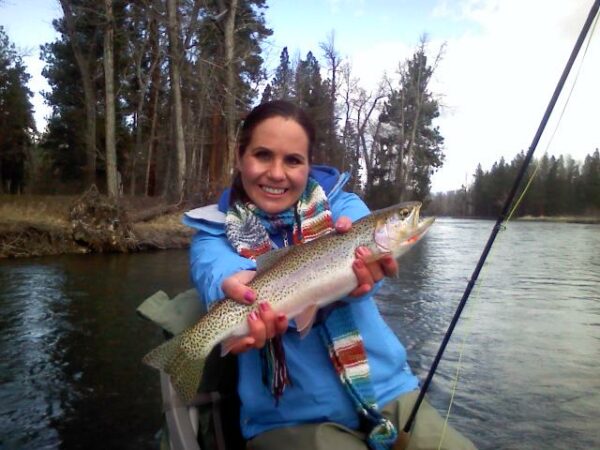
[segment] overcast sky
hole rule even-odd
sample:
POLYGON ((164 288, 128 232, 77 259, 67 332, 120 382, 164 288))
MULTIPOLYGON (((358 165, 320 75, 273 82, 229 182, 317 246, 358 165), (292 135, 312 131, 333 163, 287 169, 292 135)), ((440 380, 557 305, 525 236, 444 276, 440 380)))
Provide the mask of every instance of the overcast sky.
MULTIPOLYGON (((503 155, 508 160, 529 146, 571 50, 594 0, 307 0, 301 1, 271 0, 266 14, 267 24, 275 32, 265 46, 267 60, 274 67, 284 46, 288 47, 290 54, 304 56, 310 49, 321 60, 319 45, 334 30, 336 46, 341 55, 351 60, 355 74, 365 88, 374 87, 385 72, 393 76, 399 63, 411 55, 422 34, 428 34, 432 55, 445 43, 445 51, 431 87, 444 106, 438 124, 445 139, 446 163, 433 179, 433 191, 457 189, 470 178, 479 162, 486 170, 503 155)), ((556 129, 556 121, 564 103, 564 95, 536 155, 541 155, 547 148, 549 135, 557 129, 548 152, 552 154, 569 154, 579 160, 600 146, 600 82, 600 31, 595 29, 584 62, 576 65, 579 75, 560 125, 556 129)), ((4 0, 0 7, 0 21, 13 43, 30 55, 25 60, 33 77, 31 88, 36 91, 48 88, 40 74, 42 66, 38 59, 38 45, 55 39, 50 21, 61 13, 56 0, 4 0)), ((38 123, 49 113, 37 96, 34 102, 38 123)), ((573 85, 573 75, 565 91, 566 95, 573 85)))

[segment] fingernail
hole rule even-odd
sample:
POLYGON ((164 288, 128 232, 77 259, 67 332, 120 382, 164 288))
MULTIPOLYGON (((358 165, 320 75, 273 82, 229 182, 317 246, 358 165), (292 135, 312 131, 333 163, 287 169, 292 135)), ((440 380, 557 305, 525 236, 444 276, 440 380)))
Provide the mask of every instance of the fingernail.
POLYGON ((355 259, 354 264, 355 267, 360 269, 364 267, 364 262, 361 260, 356 260, 355 259))
POLYGON ((255 310, 251 312, 249 316, 250 320, 254 320, 253 321, 258 319, 258 312, 255 310))
POLYGON ((268 302, 262 301, 264 302, 260 302, 259 305, 260 310, 264 312, 269 310, 269 306, 268 302))
POLYGON ((286 317, 285 314, 279 313, 277 316, 277 320, 280 321, 284 321, 286 317))
POLYGON ((255 295, 253 291, 249 290, 244 293, 244 300, 245 300, 251 303, 252 302, 255 300, 255 295))
POLYGON ((364 247, 359 247, 358 252, 361 257, 363 257, 368 256, 370 252, 368 248, 364 247))

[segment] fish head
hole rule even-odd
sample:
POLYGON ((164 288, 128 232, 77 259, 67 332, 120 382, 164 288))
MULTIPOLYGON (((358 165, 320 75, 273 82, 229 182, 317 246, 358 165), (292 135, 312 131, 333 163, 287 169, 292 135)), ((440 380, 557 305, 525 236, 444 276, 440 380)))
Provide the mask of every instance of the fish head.
POLYGON ((385 253, 390 253, 397 259, 423 237, 436 218, 431 217, 420 220, 419 213, 422 203, 416 202, 405 202, 377 211, 373 213, 375 220, 374 242, 378 250, 385 253))

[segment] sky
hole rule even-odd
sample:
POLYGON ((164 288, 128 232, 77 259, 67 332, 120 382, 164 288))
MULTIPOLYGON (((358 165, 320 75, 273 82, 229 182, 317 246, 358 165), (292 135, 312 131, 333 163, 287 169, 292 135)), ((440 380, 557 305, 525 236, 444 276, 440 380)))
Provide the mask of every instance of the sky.
MULTIPOLYGON (((508 162, 520 151, 529 147, 578 35, 594 0, 303 0, 270 0, 265 14, 267 23, 274 33, 264 45, 266 59, 272 69, 278 64, 280 51, 287 46, 291 56, 304 57, 309 50, 324 62, 319 45, 333 32, 338 53, 351 62, 354 75, 366 90, 374 90, 384 74, 394 77, 399 63, 411 56, 422 35, 427 34, 432 58, 445 47, 430 87, 442 106, 441 114, 436 123, 445 139, 444 150, 446 157, 444 165, 432 178, 432 190, 436 192, 456 189, 471 181, 478 163, 486 170, 503 156, 508 162)), ((569 155, 580 161, 600 146, 600 123, 598 109, 600 102, 600 32, 597 25, 590 41, 585 58, 578 59, 535 155, 569 155)), ((36 94, 34 101, 37 122, 42 128, 49 111, 38 92, 49 88, 41 74, 43 64, 39 59, 39 45, 56 39, 51 20, 61 15, 57 0, 0 0, 0 22, 11 40, 25 56, 25 62, 32 77, 30 87, 36 94)))

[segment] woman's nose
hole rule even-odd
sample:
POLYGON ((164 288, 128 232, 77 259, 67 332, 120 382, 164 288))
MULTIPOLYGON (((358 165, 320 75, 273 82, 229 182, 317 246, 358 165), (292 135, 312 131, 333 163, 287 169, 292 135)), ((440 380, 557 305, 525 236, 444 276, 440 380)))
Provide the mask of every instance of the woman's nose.
POLYGON ((276 180, 280 180, 285 178, 285 173, 284 168, 282 162, 274 161, 271 165, 269 171, 269 175, 272 179, 276 180))

